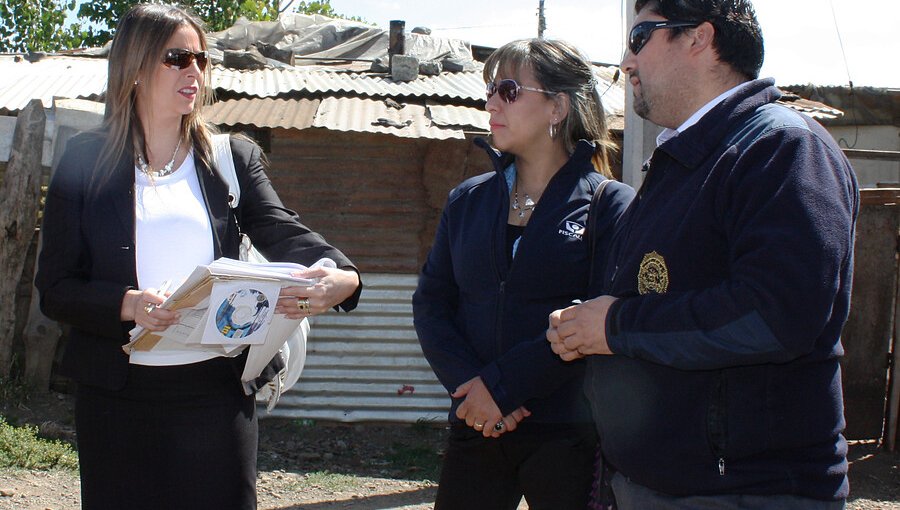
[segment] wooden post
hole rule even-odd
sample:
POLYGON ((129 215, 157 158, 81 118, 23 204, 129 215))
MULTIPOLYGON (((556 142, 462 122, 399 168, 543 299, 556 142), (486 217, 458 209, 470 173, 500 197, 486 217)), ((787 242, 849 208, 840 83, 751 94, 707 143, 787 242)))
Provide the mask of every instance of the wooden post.
POLYGON ((34 235, 39 204, 42 168, 41 163, 46 118, 41 101, 35 98, 20 113, 17 120, 9 162, 0 190, 0 203, 5 204, 0 210, 0 285, 0 378, 7 379, 10 375, 15 325, 16 287, 21 277, 28 249, 34 235))
MULTIPOLYGON (((59 324, 43 315, 39 307, 39 293, 33 285, 27 321, 24 328, 23 337, 25 348, 25 358, 24 377, 28 384, 30 390, 38 392, 49 391, 52 368, 62 330, 59 324)), ((51 170, 55 171, 69 139, 79 132, 97 127, 102 121, 104 108, 103 104, 84 100, 62 99, 54 99, 53 108, 51 114, 55 120, 56 130, 52 137, 53 142, 50 148, 52 152, 49 157, 51 170)), ((40 253, 42 238, 38 240, 37 253, 40 253)))

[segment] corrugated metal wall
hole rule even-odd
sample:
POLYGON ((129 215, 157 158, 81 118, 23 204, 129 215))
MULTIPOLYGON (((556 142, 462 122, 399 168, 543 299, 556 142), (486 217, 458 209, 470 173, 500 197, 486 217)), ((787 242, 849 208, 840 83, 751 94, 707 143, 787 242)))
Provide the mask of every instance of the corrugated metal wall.
POLYGON ((419 346, 413 326, 411 299, 417 277, 409 275, 364 274, 363 279, 365 285, 359 307, 349 314, 330 312, 312 319, 305 367, 300 379, 293 389, 284 395, 271 415, 276 416, 350 422, 368 421, 389 422, 446 421, 450 400, 442 385, 437 381, 419 346))

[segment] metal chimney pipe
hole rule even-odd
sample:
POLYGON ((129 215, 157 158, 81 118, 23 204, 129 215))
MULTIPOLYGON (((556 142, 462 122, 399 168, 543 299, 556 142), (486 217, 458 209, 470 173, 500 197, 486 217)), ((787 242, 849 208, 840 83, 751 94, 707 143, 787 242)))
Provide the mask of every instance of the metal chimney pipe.
POLYGON ((405 54, 405 21, 401 20, 390 20, 389 43, 388 53, 389 57, 389 65, 391 64, 394 55, 401 55, 405 54))

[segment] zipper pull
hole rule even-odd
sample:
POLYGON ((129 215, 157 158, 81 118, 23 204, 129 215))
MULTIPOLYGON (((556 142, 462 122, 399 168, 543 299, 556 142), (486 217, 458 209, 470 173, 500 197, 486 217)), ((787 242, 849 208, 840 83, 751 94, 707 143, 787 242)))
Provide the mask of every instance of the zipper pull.
POLYGON ((718 460, 718 465, 719 473, 720 477, 725 475, 725 459, 720 457, 718 460))

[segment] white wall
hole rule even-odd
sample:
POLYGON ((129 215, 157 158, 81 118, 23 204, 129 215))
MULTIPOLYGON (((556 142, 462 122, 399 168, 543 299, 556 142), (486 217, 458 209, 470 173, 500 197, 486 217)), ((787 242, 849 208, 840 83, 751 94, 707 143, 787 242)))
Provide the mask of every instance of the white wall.
MULTIPOLYGON (((842 148, 894 151, 900 151, 900 127, 894 126, 858 126, 834 126, 826 128, 838 142, 842 148)), ((887 161, 860 159, 853 158, 851 163, 855 171, 861 188, 868 187, 874 187, 879 183, 900 183, 900 161, 887 161)))

